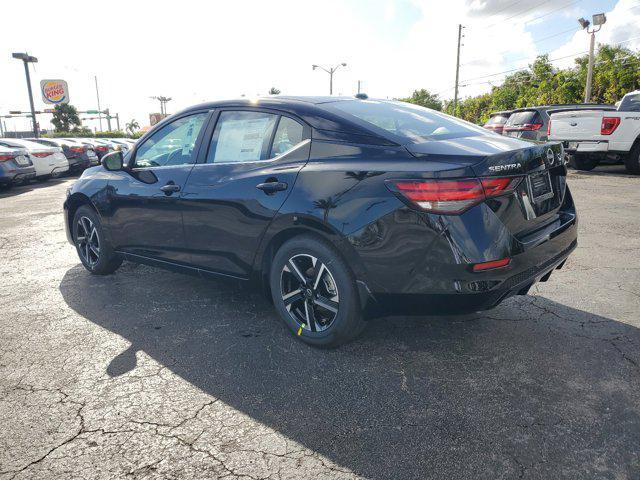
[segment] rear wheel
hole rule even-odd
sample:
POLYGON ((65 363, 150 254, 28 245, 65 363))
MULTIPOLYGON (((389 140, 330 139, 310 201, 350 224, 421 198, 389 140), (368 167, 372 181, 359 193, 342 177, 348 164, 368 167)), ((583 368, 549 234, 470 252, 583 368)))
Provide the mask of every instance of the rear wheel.
POLYGON ((625 167, 628 173, 636 175, 640 175, 640 142, 638 142, 624 158, 625 167))
POLYGON ((122 259, 115 254, 112 248, 106 240, 99 217, 95 211, 87 205, 79 207, 74 216, 73 223, 73 237, 80 260, 86 269, 93 274, 100 275, 104 275, 112 273, 121 265, 122 259))
POLYGON ((335 347, 352 339, 362 332, 366 324, 363 319, 356 285, 352 274, 347 265, 336 250, 328 244, 314 237, 305 235, 287 241, 277 252, 271 265, 270 284, 274 304, 279 314, 292 333, 308 344, 326 347, 335 347))
POLYGON ((578 170, 587 171, 593 170, 599 163, 598 159, 585 154, 579 154, 577 153, 572 155, 569 164, 574 168, 578 170))

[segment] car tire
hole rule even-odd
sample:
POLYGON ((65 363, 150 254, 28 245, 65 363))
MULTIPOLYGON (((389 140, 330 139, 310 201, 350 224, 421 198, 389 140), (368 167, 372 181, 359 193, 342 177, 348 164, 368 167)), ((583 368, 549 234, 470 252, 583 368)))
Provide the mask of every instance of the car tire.
POLYGON ((270 275, 270 287, 274 306, 289 329, 295 336, 308 344, 319 347, 333 348, 352 340, 362 332, 365 326, 354 276, 350 269, 337 250, 328 243, 314 236, 302 235, 286 241, 276 253, 271 264, 270 275))
POLYGON ((577 170, 588 171, 592 170, 598 165, 599 161, 597 158, 591 157, 589 155, 581 154, 576 153, 571 156, 570 162, 570 166, 577 170))
POLYGON ((73 219, 72 230, 74 242, 79 257, 84 267, 91 273, 97 275, 105 275, 110 274, 117 270, 122 263, 122 258, 116 254, 111 246, 106 239, 99 215, 90 206, 82 205, 76 212, 73 219))
POLYGON ((640 175, 640 142, 637 142, 628 154, 624 158, 624 162, 626 171, 631 174, 636 175, 640 175))

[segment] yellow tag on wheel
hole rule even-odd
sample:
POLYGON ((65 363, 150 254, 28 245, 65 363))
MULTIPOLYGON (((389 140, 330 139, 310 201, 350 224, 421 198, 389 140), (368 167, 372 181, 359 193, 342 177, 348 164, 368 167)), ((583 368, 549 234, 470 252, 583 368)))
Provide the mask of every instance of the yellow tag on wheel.
POLYGON ((305 324, 302 324, 299 328, 297 332, 297 336, 300 336, 302 332, 303 328, 304 326, 305 328, 305 324))

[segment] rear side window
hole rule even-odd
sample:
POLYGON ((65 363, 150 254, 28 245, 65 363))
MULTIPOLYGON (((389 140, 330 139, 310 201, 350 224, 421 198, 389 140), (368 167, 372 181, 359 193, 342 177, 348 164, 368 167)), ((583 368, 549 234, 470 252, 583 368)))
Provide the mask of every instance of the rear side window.
POLYGON ((357 118, 365 126, 373 126, 384 130, 394 135, 416 143, 420 143, 429 140, 445 139, 475 135, 486 135, 486 131, 480 127, 454 117, 422 107, 402 102, 391 101, 359 100, 341 101, 328 104, 329 107, 357 118))
POLYGON ((635 112, 640 111, 640 93, 635 95, 628 95, 624 97, 619 107, 619 111, 631 111, 635 112))
POLYGON ((280 119, 274 138, 272 149, 271 158, 276 157, 281 155, 303 141, 303 128, 301 124, 287 117, 282 116, 280 119))
POLYGON ((225 111, 220 114, 212 138, 207 158, 207 163, 232 163, 264 160, 269 158, 269 149, 278 116, 273 114, 259 112, 237 111, 225 111))
POLYGON ((534 110, 528 110, 524 111, 512 113, 508 120, 507 119, 506 125, 514 125, 537 124, 542 124, 543 120, 538 112, 534 110))

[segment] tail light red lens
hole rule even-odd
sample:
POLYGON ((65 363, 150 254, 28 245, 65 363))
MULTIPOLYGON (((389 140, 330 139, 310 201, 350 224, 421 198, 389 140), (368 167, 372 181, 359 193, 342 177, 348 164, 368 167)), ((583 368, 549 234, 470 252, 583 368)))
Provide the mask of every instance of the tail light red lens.
POLYGON ((620 117, 603 117, 601 124, 601 135, 610 135, 616 130, 620 123, 620 117))
POLYGON ((43 158, 49 156, 53 154, 53 152, 35 152, 31 154, 36 157, 43 158))
POLYGON ((547 137, 549 137, 551 133, 551 126, 552 122, 551 118, 548 122, 547 131, 547 137))
POLYGON ((476 272, 499 268, 509 265, 511 259, 507 257, 499 260, 490 261, 476 264, 473 265, 473 271, 476 272))
POLYGON ((8 161, 13 159, 17 156, 15 155, 0 154, 0 161, 8 161))
POLYGON ((504 128, 505 131, 536 131, 540 129, 540 128, 544 125, 540 123, 536 123, 534 124, 527 124, 517 125, 505 127, 504 128))
POLYGON ((96 146, 95 149, 97 151, 103 152, 108 151, 108 147, 106 146, 96 146))
POLYGON ((85 151, 85 147, 80 147, 72 146, 71 148, 70 146, 70 151, 76 153, 84 153, 85 151))
POLYGON ((390 189, 421 209, 432 213, 447 214, 458 214, 488 198, 505 194, 514 190, 521 181, 521 177, 494 178, 488 177, 479 179, 435 180, 407 180, 391 181, 387 183, 390 189))

